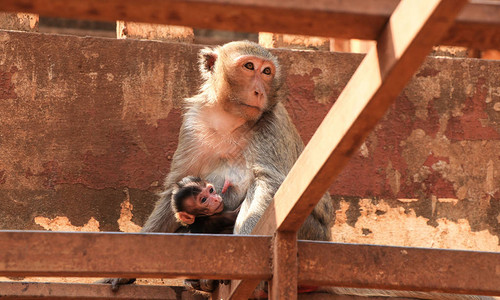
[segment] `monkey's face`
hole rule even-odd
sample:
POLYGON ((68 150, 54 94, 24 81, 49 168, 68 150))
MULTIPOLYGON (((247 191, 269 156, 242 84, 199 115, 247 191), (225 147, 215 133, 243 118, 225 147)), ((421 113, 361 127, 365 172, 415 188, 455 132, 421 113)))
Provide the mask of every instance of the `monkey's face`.
POLYGON ((196 217, 209 216, 222 212, 224 208, 224 204, 220 195, 218 195, 212 184, 203 181, 198 177, 188 176, 176 183, 172 197, 172 204, 176 211, 176 217, 182 224, 194 224, 196 217))
POLYGON ((269 96, 270 96, 276 71, 276 67, 273 62, 254 55, 243 55, 235 58, 232 64, 228 66, 226 71, 229 94, 224 108, 231 113, 237 114, 247 120, 257 120, 261 115, 269 106, 269 96))
POLYGON ((196 201, 199 206, 200 210, 203 214, 207 216, 215 214, 222 212, 223 208, 224 208, 224 204, 221 197, 215 190, 212 184, 208 184, 203 188, 201 193, 196 196, 196 201))
POLYGON ((184 205, 187 212, 195 216, 208 216, 216 214, 222 212, 224 205, 221 197, 215 190, 212 184, 208 183, 201 191, 198 195, 192 197, 188 197, 184 205))

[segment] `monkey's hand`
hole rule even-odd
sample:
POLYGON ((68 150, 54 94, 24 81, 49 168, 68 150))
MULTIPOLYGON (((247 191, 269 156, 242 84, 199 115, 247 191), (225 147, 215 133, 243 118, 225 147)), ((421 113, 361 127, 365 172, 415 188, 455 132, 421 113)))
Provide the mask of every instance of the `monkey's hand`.
POLYGON ((117 292, 120 286, 120 285, 131 284, 135 282, 137 280, 134 278, 104 278, 106 279, 102 279, 95 282, 97 283, 106 284, 111 284, 111 288, 113 292, 117 292))

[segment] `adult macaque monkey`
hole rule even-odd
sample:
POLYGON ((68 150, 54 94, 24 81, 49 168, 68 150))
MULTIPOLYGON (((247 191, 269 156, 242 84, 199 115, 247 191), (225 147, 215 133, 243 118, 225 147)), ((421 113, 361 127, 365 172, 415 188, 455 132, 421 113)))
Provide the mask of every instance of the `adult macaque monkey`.
MULTIPOLYGON (((280 100, 280 89, 283 80, 280 67, 276 58, 266 49, 252 42, 243 41, 230 43, 214 49, 205 48, 199 53, 200 70, 204 81, 198 94, 186 100, 186 108, 179 136, 178 147, 173 157, 170 172, 165 181, 165 189, 154 210, 143 227, 142 232, 175 232, 179 226, 171 206, 171 188, 173 184, 188 175, 198 176, 214 184, 217 190, 221 190, 227 178, 234 186, 222 196, 227 210, 234 210, 241 205, 234 229, 234 234, 250 234, 269 204, 280 185, 303 149, 303 143, 280 100)), ((325 194, 297 234, 300 239, 329 240, 333 211, 330 197, 325 194)), ((130 279, 110 279, 105 281, 112 284, 115 290, 119 284, 130 283, 130 279)))

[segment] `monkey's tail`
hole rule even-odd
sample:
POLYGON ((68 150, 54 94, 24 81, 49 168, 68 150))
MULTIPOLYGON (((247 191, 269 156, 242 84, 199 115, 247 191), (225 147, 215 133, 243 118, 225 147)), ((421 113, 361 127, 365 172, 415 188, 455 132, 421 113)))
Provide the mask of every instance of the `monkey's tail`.
POLYGON ((363 296, 368 297, 398 297, 435 300, 500 300, 500 298, 487 296, 469 295, 458 294, 438 293, 429 292, 407 291, 390 290, 370 289, 354 288, 332 287, 325 287, 323 290, 336 294, 341 295, 363 296))

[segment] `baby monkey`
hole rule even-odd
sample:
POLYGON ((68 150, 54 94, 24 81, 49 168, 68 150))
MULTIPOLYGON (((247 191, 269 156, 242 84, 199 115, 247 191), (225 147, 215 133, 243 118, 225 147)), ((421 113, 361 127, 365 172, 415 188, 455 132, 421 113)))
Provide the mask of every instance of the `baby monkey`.
MULTIPOLYGON (((186 176, 174 184, 172 195, 172 207, 178 222, 184 226, 192 233, 232 234, 236 218, 239 212, 239 208, 234 211, 224 211, 224 204, 221 197, 216 191, 213 185, 203 180, 199 177, 191 176, 186 176)), ((230 185, 227 179, 222 190, 222 194, 226 191, 230 185)))

